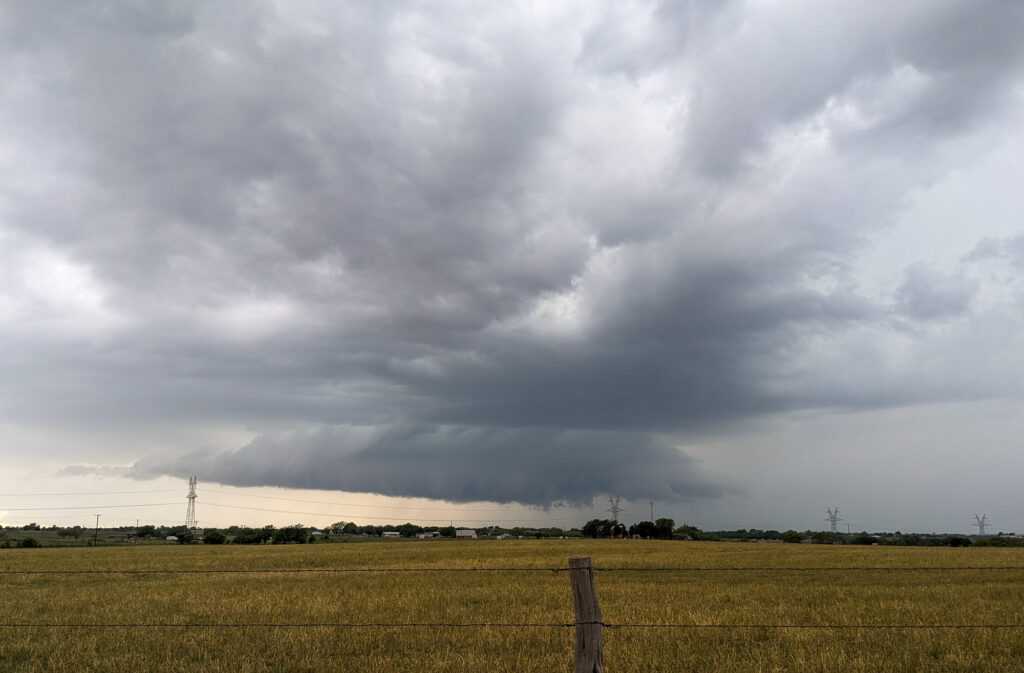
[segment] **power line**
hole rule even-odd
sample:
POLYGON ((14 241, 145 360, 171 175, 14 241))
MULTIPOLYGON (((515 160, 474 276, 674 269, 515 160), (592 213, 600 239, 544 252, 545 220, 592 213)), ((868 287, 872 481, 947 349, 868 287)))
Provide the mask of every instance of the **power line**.
POLYGON ((179 492, 181 489, 158 489, 156 490, 118 491, 86 492, 41 493, 14 493, 0 494, 0 497, 22 497, 65 496, 92 495, 129 494, 160 493, 173 492, 179 492))
POLYGON ((27 511, 40 512, 62 510, 77 510, 100 509, 118 508, 147 507, 174 505, 180 505, 180 502, 167 502, 163 503, 126 504, 112 505, 98 505, 76 506, 47 507, 25 508, 12 508, 0 507, 0 511, 27 511))

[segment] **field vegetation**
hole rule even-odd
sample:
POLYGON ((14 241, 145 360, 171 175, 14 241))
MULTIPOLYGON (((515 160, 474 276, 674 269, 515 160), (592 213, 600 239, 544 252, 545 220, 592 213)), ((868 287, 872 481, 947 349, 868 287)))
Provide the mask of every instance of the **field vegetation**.
POLYGON ((649 629, 604 629, 605 660, 608 671, 854 671, 873 672, 962 671, 1024 671, 1024 632, 1020 629, 883 629, 777 628, 751 625, 988 625, 1024 623, 1024 569, 979 570, 967 568, 1024 566, 1020 549, 851 546, 578 539, 298 545, 163 545, 124 547, 0 549, 0 570, 246 570, 234 574, 0 574, 4 624, 144 624, 136 627, 0 626, 0 671, 380 671, 572 671, 572 627, 378 627, 293 626, 318 623, 561 624, 573 621, 568 575, 542 569, 566 567, 569 556, 591 556, 597 567, 791 568, 785 571, 725 570, 658 572, 598 572, 597 587, 605 623, 731 625, 725 628, 649 629), (533 571, 452 573, 442 572, 258 573, 254 570, 433 568, 496 568, 537 568, 533 571), (879 570, 794 570, 819 567, 871 567, 879 570), (961 569, 923 570, 937 565, 961 569), (265 624, 256 628, 224 624, 265 624))

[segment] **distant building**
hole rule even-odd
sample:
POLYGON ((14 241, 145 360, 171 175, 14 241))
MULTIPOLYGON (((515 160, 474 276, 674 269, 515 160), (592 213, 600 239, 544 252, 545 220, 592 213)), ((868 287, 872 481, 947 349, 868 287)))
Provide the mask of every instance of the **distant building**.
POLYGON ((428 532, 423 532, 416 534, 416 537, 422 539, 438 538, 440 536, 439 532, 435 531, 426 531, 428 532))
POLYGON ((168 541, 177 541, 178 539, 177 537, 173 535, 170 535, 165 538, 168 541))
POLYGON ((476 530, 468 529, 456 529, 456 539, 473 539, 477 538, 476 530))
POLYGON ((397 531, 385 531, 382 533, 382 537, 387 538, 398 538, 402 535, 397 531))

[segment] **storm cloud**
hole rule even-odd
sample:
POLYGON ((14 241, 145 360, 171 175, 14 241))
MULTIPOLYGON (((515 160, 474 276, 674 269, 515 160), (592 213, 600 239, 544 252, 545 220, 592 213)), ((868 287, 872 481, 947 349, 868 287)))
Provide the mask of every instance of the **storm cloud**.
POLYGON ((588 505, 597 497, 614 491, 628 499, 656 498, 671 503, 719 495, 729 489, 712 481, 675 447, 647 438, 612 432, 578 431, 514 431, 475 427, 397 426, 369 428, 334 426, 311 431, 260 436, 241 449, 212 455, 206 451, 166 460, 154 457, 137 462, 128 475, 143 478, 167 474, 186 476, 197 470, 213 481, 241 486, 272 486, 357 492, 390 493, 458 502, 471 501, 515 502, 533 506, 588 505))
MULTIPOLYGON (((467 501, 579 504, 603 493, 676 501, 721 495, 724 484, 686 455, 686 444, 752 418, 817 409, 862 409, 1020 395, 1022 333, 1017 276, 992 272, 997 261, 1020 265, 1020 238, 979 235, 945 262, 904 256, 888 279, 869 275, 864 262, 921 191, 951 174, 964 156, 989 153, 1022 117, 1024 8, 1015 3, 922 2, 800 6, 717 3, 584 4, 579 6, 212 3, 80 3, 65 9, 39 1, 0 8, 1 126, 0 247, 0 420, 24 426, 61 426, 77 432, 129 422, 160 426, 218 424, 247 429, 254 439, 244 446, 196 445, 145 456, 120 448, 138 478, 196 473, 227 484, 333 489, 467 501)), ((60 458, 81 463, 70 448, 60 458)))

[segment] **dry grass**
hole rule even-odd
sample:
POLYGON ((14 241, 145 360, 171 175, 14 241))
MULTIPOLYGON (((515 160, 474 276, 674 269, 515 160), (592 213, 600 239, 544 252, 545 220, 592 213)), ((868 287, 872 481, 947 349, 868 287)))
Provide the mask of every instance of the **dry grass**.
MULTIPOLYGON (((86 575, 2 575, 3 623, 184 623, 489 622, 544 623, 572 621, 570 590, 565 573, 482 573, 86 575)), ((568 628, 143 628, 38 628, 0 628, 0 671, 485 671, 571 671, 572 630, 568 628)), ((167 547, 0 550, 0 569, 142 569, 470 567, 495 566, 564 567, 570 556, 592 556, 597 566, 859 566, 888 567, 1024 565, 1024 549, 831 548, 802 545, 553 540, 350 544, 275 547, 167 547)), ((779 624, 981 624, 1024 622, 1024 571, 882 571, 599 573, 596 581, 606 623, 779 624)), ((606 629, 605 658, 609 671, 1024 671, 1024 630, 837 630, 721 628, 694 630, 606 629)))

